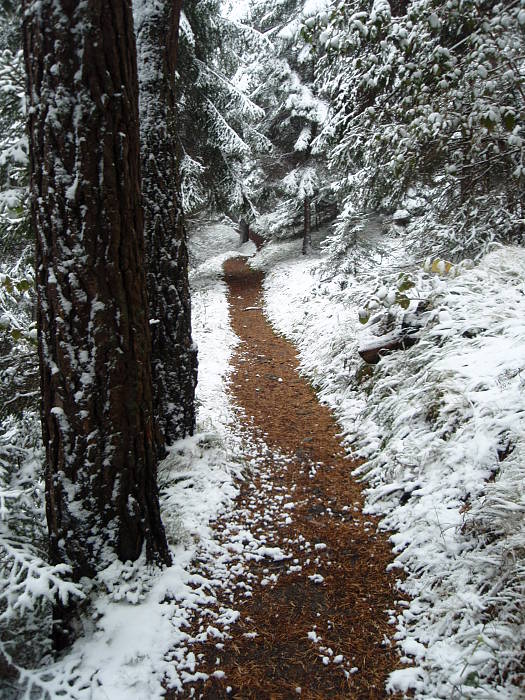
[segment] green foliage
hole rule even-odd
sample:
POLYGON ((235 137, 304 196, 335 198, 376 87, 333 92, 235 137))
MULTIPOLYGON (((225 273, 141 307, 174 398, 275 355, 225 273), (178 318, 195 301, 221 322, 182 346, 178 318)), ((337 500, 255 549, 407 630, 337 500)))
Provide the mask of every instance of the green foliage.
POLYGON ((29 238, 29 218, 27 201, 28 193, 28 149, 25 131, 25 121, 24 110, 25 106, 24 87, 25 83, 22 52, 6 48, 0 52, 0 249, 4 255, 16 255, 20 249, 26 246, 29 238))
POLYGON ((397 288, 400 293, 405 292, 415 287, 415 283, 409 274, 405 273, 401 273, 398 278, 398 283, 397 288))
POLYGON ((36 404, 37 364, 35 349, 36 343, 36 329, 33 321, 34 293, 34 273, 31 265, 32 253, 30 242, 28 199, 28 146, 25 131, 25 76, 22 52, 20 48, 19 5, 5 1, 0 6, 0 240, 0 383, 1 387, 0 418, 13 413, 19 414, 23 408, 34 408, 36 404), (15 399, 19 395, 24 395, 22 400, 15 399))
POLYGON ((18 413, 24 408, 35 408, 37 399, 38 373, 36 354, 37 333, 36 324, 33 320, 33 311, 35 300, 33 268, 24 266, 24 253, 16 265, 8 267, 9 273, 0 272, 0 384, 2 388, 0 404, 0 418, 13 413, 18 413))
POLYGON ((409 310, 411 302, 415 300, 410 296, 409 292, 417 286, 411 274, 405 273, 400 273, 395 284, 389 287, 384 284, 380 284, 375 290, 367 302, 359 311, 359 322, 365 326, 370 320, 373 314, 385 313, 390 317, 395 310, 395 307, 399 307, 403 311, 409 310))
POLYGON ((249 209, 249 201, 252 196, 249 173, 252 152, 269 146, 256 127, 264 113, 250 97, 248 87, 242 77, 242 30, 221 14, 221 3, 217 0, 202 0, 185 4, 181 20, 177 72, 177 133, 180 144, 180 163, 183 204, 187 214, 206 207, 220 211, 243 210, 249 209))
POLYGON ((339 174, 339 191, 344 203, 340 233, 355 212, 380 209, 392 210, 406 197, 410 187, 427 187, 431 194, 431 209, 437 220, 448 225, 451 250, 461 253, 466 250, 479 251, 491 240, 520 241, 523 233, 524 171, 522 142, 524 134, 522 55, 525 47, 525 2, 482 0, 411 0, 402 15, 393 17, 387 0, 355 0, 343 4, 334 2, 329 10, 304 21, 303 32, 317 53, 320 69, 317 88, 329 99, 332 108, 329 120, 316 145, 319 151, 328 150, 334 171, 339 174))

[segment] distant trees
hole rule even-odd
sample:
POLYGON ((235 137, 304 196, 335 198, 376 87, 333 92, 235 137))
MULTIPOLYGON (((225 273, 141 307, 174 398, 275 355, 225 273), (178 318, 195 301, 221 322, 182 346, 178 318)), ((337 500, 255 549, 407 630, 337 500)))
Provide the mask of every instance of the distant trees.
MULTIPOLYGON (((150 358, 151 346, 144 267, 143 220, 141 207, 137 69, 131 9, 127 0, 88 0, 80 4, 57 0, 24 0, 24 48, 28 81, 31 164, 32 222, 37 239, 36 262, 38 305, 38 334, 42 392, 43 439, 46 452, 46 500, 51 562, 69 564, 74 581, 93 576, 117 557, 123 561, 137 559, 144 551, 149 562, 170 563, 170 556, 160 516, 156 480, 157 449, 153 416, 150 358)), ((56 600, 54 641, 57 649, 67 645, 75 634, 76 605, 56 600)))
POLYGON ((339 231, 342 237, 358 213, 392 209, 402 203, 412 187, 427 200, 427 226, 440 234, 424 238, 447 248, 450 254, 477 254, 491 240, 519 240, 523 232, 524 183, 523 144, 524 135, 522 58, 525 47, 525 10, 522 3, 505 0, 450 0, 445 3, 434 0, 398 2, 354 0, 346 3, 326 2, 325 7, 303 18, 303 36, 316 53, 319 66, 317 89, 331 104, 330 115, 313 149, 327 154, 343 205, 339 231))
POLYGON ((243 54, 246 62, 244 72, 257 104, 264 109, 264 117, 258 127, 271 146, 253 154, 253 169, 257 177, 256 195, 253 200, 260 215, 254 223, 255 228, 266 236, 286 237, 299 232, 303 232, 303 251, 308 252, 312 215, 312 210, 328 191, 324 158, 315 156, 312 151, 312 144, 327 114, 327 105, 313 92, 314 70, 310 47, 300 40, 303 3, 291 0, 275 4, 260 0, 254 0, 250 4, 245 21, 253 28, 251 33, 245 33, 243 54))
POLYGON ((6 257, 14 257, 24 249, 24 245, 28 243, 28 222, 26 202, 27 194, 27 167, 28 159, 24 115, 25 93, 25 78, 23 58, 18 30, 20 18, 18 8, 10 3, 5 3, 0 9, 0 251, 4 262, 6 257))
POLYGON ((30 230, 27 199, 28 195, 28 145, 25 124, 25 77, 24 62, 19 32, 20 10, 16 5, 8 2, 0 5, 0 383, 2 387, 0 403, 0 417, 7 413, 5 401, 10 407, 35 404, 34 381, 37 372, 32 342, 34 333, 32 310, 34 279, 32 266, 33 246, 30 230), (20 401, 13 400, 17 394, 23 396, 20 401))
POLYGON ((153 391, 154 409, 162 442, 169 444, 193 431, 195 426, 194 394, 197 377, 197 352, 191 338, 191 311, 188 278, 188 259, 181 201, 179 177, 181 151, 178 131, 175 82, 180 17, 182 0, 155 2, 135 0, 134 6, 139 72, 141 155, 148 293, 151 323, 153 391))
POLYGON ((450 0, 444 4, 436 0, 353 0, 343 3, 332 0, 314 2, 252 0, 242 21, 251 30, 242 32, 243 84, 264 114, 256 127, 272 146, 246 154, 239 169, 250 172, 252 226, 266 235, 285 235, 302 229, 307 249, 308 214, 336 201, 340 212, 332 245, 343 255, 354 240, 354 231, 370 213, 390 214, 404 206, 419 213, 425 249, 449 257, 476 256, 492 241, 520 241, 523 234, 524 182, 523 147, 523 77, 521 67, 525 45, 525 6, 513 0, 450 0))
POLYGON ((254 154, 269 147, 269 142, 261 132, 260 125, 264 117, 264 111, 251 93, 253 85, 246 73, 243 37, 250 29, 228 19, 222 15, 222 3, 217 0, 203 0, 185 4, 181 15, 179 51, 176 86, 177 98, 177 136, 180 152, 180 165, 183 208, 190 215, 204 209, 225 213, 238 220, 244 217, 248 222, 253 215, 258 183, 254 154))

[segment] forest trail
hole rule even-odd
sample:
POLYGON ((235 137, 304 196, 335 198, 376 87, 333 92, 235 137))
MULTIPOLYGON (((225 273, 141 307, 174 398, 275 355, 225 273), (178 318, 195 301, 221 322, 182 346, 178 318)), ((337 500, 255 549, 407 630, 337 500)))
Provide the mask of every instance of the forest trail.
MULTIPOLYGON (((256 699, 261 700, 317 699, 374 700, 385 697, 385 679, 400 662, 391 640, 393 629, 387 618, 396 611, 395 575, 385 572, 392 555, 386 536, 376 533, 377 520, 362 513, 363 499, 360 486, 350 477, 352 466, 337 438, 338 428, 326 406, 320 405, 312 388, 298 373, 298 361, 292 344, 275 334, 262 313, 262 274, 251 269, 241 257, 225 262, 232 328, 241 341, 235 352, 230 389, 242 423, 247 455, 254 470, 243 483, 234 514, 221 518, 215 525, 217 536, 228 548, 254 537, 263 545, 251 556, 231 566, 211 619, 216 619, 232 606, 241 614, 225 622, 226 638, 209 634, 191 648, 198 660, 196 670, 208 674, 209 679, 186 684, 184 697, 256 699)), ((193 637, 206 628, 206 610, 194 621, 193 637)))

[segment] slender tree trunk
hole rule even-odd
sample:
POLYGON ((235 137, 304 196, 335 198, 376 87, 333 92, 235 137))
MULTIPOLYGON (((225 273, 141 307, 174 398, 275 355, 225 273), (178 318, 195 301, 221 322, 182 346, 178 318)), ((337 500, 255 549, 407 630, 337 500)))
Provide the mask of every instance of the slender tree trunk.
POLYGON ((249 225, 244 218, 239 221, 239 226, 240 244, 248 243, 249 239, 249 225))
MULTIPOLYGON (((24 49, 27 69, 31 163, 32 222, 36 237, 39 354, 41 378, 43 438, 46 450, 46 505, 52 563, 69 563, 74 581, 94 576, 118 557, 121 561, 136 560, 144 551, 149 561, 171 562, 160 514, 156 481, 156 446, 153 416, 148 308, 143 260, 143 222, 141 204, 136 57, 131 8, 128 0, 24 0, 24 49)), ((74 636, 78 610, 56 601, 55 646, 66 647, 74 636)))
POLYGON ((309 253, 311 246, 311 201, 309 197, 305 197, 303 205, 304 207, 304 222, 303 237, 302 252, 304 256, 309 253))
POLYGON ((177 179, 177 151, 175 113, 175 91, 174 84, 180 13, 183 0, 135 0, 140 96, 141 144, 148 290, 152 325, 152 364, 154 395, 154 408, 161 435, 161 440, 169 444, 193 431, 195 426, 194 398, 197 375, 197 353, 192 341, 187 247, 177 179))

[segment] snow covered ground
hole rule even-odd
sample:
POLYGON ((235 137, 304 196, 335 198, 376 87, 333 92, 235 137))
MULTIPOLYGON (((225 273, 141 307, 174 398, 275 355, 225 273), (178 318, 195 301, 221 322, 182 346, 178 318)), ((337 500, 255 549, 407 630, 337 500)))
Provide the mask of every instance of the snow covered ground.
POLYGON ((367 272, 366 260, 356 265, 359 275, 335 274, 319 253, 306 261, 300 254, 300 241, 268 245, 251 262, 266 271, 265 294, 268 315, 277 330, 289 337, 299 348, 303 371, 313 380, 322 398, 333 408, 348 446, 367 459, 358 474, 368 482, 367 510, 383 516, 383 527, 391 531, 397 566, 405 572, 399 585, 412 599, 397 621, 399 646, 413 668, 393 674, 388 687, 404 691, 412 687, 417 698, 523 698, 523 640, 525 636, 525 391, 525 250, 497 247, 477 265, 451 267, 443 261, 409 268, 398 237, 383 242, 380 271, 367 272), (408 350, 393 352, 374 366, 363 364, 357 352, 359 345, 367 345, 386 317, 391 324, 424 303, 419 342, 408 350))
MULTIPOLYGON (((24 687, 26 698, 40 697, 100 700, 153 700, 164 696, 163 680, 167 679, 175 687, 180 687, 181 679, 196 663, 187 647, 186 625, 193 609, 210 601, 210 581, 196 579, 191 572, 191 563, 198 551, 200 558, 213 560, 221 554, 211 535, 209 522, 228 507, 238 492, 233 480, 242 467, 238 440, 232 429, 232 415, 225 387, 229 370, 229 359, 237 340, 229 325, 225 283, 221 279, 223 260, 239 253, 238 236, 230 227, 215 225, 198 228, 193 235, 190 248, 194 338, 199 347, 199 369, 197 434, 177 443, 159 468, 162 515, 172 552, 173 566, 163 571, 145 569, 143 560, 126 566, 117 562, 102 573, 96 583, 99 590, 92 612, 92 626, 64 659, 57 663, 51 662, 38 670, 23 672, 17 687, 24 687), (169 652, 178 647, 178 656, 169 658, 169 652)), ((242 254, 253 254, 253 244, 242 247, 242 254)), ((20 697, 14 688, 12 697, 20 697)))
MULTIPOLYGON (((366 459, 358 474, 367 481, 367 509, 382 516, 383 527, 391 530, 396 564, 404 573, 398 584, 412 599, 397 620, 397 639, 409 668, 391 675, 389 688, 415 691, 416 698, 461 698, 517 700, 522 694, 524 618, 525 580, 525 390, 525 250, 497 247, 477 265, 451 267, 444 263, 399 268, 403 250, 396 237, 382 242, 380 281, 359 264, 354 275, 333 272, 318 246, 310 257, 300 256, 300 240, 270 244, 256 255, 251 243, 241 250, 266 271, 265 296, 268 316, 276 328, 294 341, 300 352, 302 368, 337 415, 346 444, 366 459), (374 366, 364 366, 356 350, 378 332, 386 317, 394 323, 424 303, 419 342, 408 350, 391 353, 374 366)), ((175 564, 160 574, 115 564, 97 581, 100 591, 87 635, 62 662, 24 675, 28 699, 32 690, 46 689, 51 697, 146 700, 162 697, 165 677, 176 688, 197 673, 186 625, 193 611, 213 598, 213 565, 209 579, 191 575, 191 561, 196 555, 216 564, 216 580, 223 576, 224 553, 211 536, 209 521, 228 508, 236 494, 234 478, 243 468, 226 389, 230 355, 237 341, 229 326, 225 284, 220 278, 222 261, 240 252, 237 234, 230 227, 212 223, 194 229, 190 248, 195 338, 199 346, 198 434, 177 444, 160 469, 163 514, 175 564)), ((228 621, 236 611, 224 611, 228 621)))

